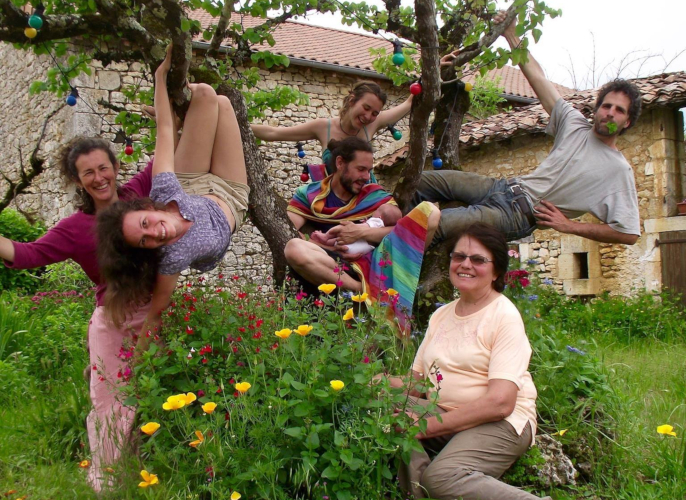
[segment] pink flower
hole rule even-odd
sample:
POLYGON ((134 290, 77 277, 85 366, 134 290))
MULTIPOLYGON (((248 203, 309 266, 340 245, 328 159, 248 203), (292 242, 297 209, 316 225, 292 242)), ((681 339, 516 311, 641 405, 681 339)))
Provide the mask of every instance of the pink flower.
POLYGON ((370 363, 370 358, 367 356, 365 356, 363 360, 363 363, 367 364, 370 363))

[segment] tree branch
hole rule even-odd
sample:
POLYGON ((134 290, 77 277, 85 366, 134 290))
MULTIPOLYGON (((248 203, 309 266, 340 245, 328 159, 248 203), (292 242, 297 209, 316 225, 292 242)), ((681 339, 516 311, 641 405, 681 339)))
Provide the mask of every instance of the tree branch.
POLYGON ((417 25, 417 30, 403 25, 400 18, 400 8, 401 4, 400 0, 383 0, 388 13, 387 30, 401 37, 412 41, 418 44, 420 37, 417 32, 419 28, 419 13, 416 11, 417 25))
POLYGON ((462 49, 452 63, 456 66, 462 66, 476 57, 482 52, 483 48, 492 45, 498 37, 500 37, 513 21, 522 7, 515 2, 507 9, 507 13, 505 19, 502 23, 492 26, 491 30, 483 36, 476 42, 462 49))
POLYGON ((426 48, 421 51, 422 73, 422 93, 413 99, 412 110, 409 123, 410 133, 408 157, 394 192, 394 198, 404 213, 418 185, 428 152, 427 140, 429 129, 429 119, 439 100, 440 94, 439 52, 438 45, 438 28, 436 22, 435 4, 433 0, 415 0, 418 42, 421 46, 426 48))
POLYGON ((232 1, 226 1, 223 7, 214 33, 208 50, 205 57, 214 59, 218 56, 221 43, 227 36, 226 29, 232 13, 234 12, 233 3, 232 1))
POLYGON ((42 142, 45 137, 48 124, 52 118, 67 105, 63 103, 54 110, 50 112, 44 121, 41 132, 29 161, 31 169, 27 172, 23 169, 23 161, 20 154, 20 178, 18 182, 13 182, 3 175, 7 181, 9 185, 4 195, 0 201, 0 212, 2 212, 15 198, 29 187, 34 178, 41 174, 44 170, 45 159, 38 156, 42 142))

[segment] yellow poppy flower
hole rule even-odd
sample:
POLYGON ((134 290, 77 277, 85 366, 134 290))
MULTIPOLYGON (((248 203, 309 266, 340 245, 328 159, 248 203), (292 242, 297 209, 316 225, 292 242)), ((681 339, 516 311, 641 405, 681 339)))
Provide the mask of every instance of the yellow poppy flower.
POLYGON ((295 331, 298 335, 303 336, 304 336, 308 335, 313 328, 312 326, 306 325, 299 325, 297 329, 295 331))
POLYGON ((151 436, 160 428, 160 424, 155 422, 150 422, 140 427, 141 431, 146 434, 150 436, 151 436))
POLYGON ((163 409, 169 411, 176 410, 181 408, 186 405, 185 395, 176 395, 172 396, 169 396, 167 400, 163 405, 163 409))
POLYGON ((275 335, 279 337, 279 338, 286 339, 291 335, 292 331, 292 330, 285 328, 281 330, 275 331, 275 335))
POLYGON ((553 435, 557 435, 562 436, 566 433, 568 429, 563 429, 559 431, 554 433, 553 435))
POLYGON ((363 294, 355 295, 354 295, 351 297, 354 302, 362 303, 366 301, 368 297, 368 293, 361 293, 363 294))
POLYGON ((79 467, 82 468, 88 468, 90 465, 90 461, 88 460, 84 460, 80 462, 79 463, 79 467))
POLYGON ((143 480, 143 481, 139 483, 139 488, 146 488, 152 485, 158 484, 159 481, 157 475, 152 474, 145 470, 142 470, 140 474, 143 480))
POLYGON ((319 291, 323 292, 328 295, 336 289, 336 285, 334 284, 323 284, 318 287, 319 291))
POLYGON ((673 426, 666 424, 665 425, 661 425, 657 427, 657 431, 659 434, 672 436, 675 437, 677 436, 675 431, 674 430, 673 426))
POLYGON ((216 408, 217 404, 213 402, 204 403, 201 407, 203 411, 207 414, 211 414, 216 408))
POLYGON ((353 319, 354 317, 353 309, 351 308, 345 312, 345 313, 342 319, 346 321, 349 320, 353 319))
POLYGON ((236 390, 240 393, 243 394, 248 391, 251 387, 251 384, 248 382, 239 382, 241 383, 236 383, 235 386, 236 390))
POLYGON ((339 380, 332 380, 331 382, 330 380, 330 385, 333 390, 338 392, 339 391, 343 389, 345 385, 343 381, 339 380))
POLYGON ((201 431, 197 430, 194 432, 198 439, 194 441, 190 442, 190 446, 195 448, 199 445, 203 443, 205 439, 201 431))
POLYGON ((197 399, 196 395, 194 393, 190 392, 189 393, 183 394, 178 395, 178 397, 184 400, 186 405, 189 405, 197 399))
POLYGON ((386 292, 387 294, 392 297, 398 294, 399 292, 396 290, 392 288, 390 288, 386 290, 386 292))
POLYGON ((230 500, 238 500, 240 499, 242 495, 236 491, 233 491, 230 497, 230 500))

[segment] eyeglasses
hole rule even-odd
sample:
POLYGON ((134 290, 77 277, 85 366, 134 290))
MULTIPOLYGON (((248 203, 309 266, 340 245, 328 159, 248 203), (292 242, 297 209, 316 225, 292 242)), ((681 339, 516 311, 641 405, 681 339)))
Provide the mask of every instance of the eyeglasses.
POLYGON ((452 261, 459 264, 463 263, 467 259, 469 259, 473 266, 482 266, 490 262, 493 262, 493 260, 480 255, 467 255, 461 252, 451 252, 450 257, 452 261))

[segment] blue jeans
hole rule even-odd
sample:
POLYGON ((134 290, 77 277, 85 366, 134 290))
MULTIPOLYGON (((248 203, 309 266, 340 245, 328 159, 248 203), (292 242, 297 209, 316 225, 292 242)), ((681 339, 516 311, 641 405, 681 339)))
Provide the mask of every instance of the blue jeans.
POLYGON ((482 222, 491 225, 504 232, 508 241, 525 237, 532 233, 536 227, 521 210, 512 191, 509 187, 506 179, 495 179, 467 172, 445 170, 447 171, 430 171, 422 173, 420 183, 416 192, 412 199, 412 208, 423 201, 440 202, 461 202, 468 206, 441 210, 441 220, 434 238, 434 243, 455 237, 470 225, 476 222, 482 222))

